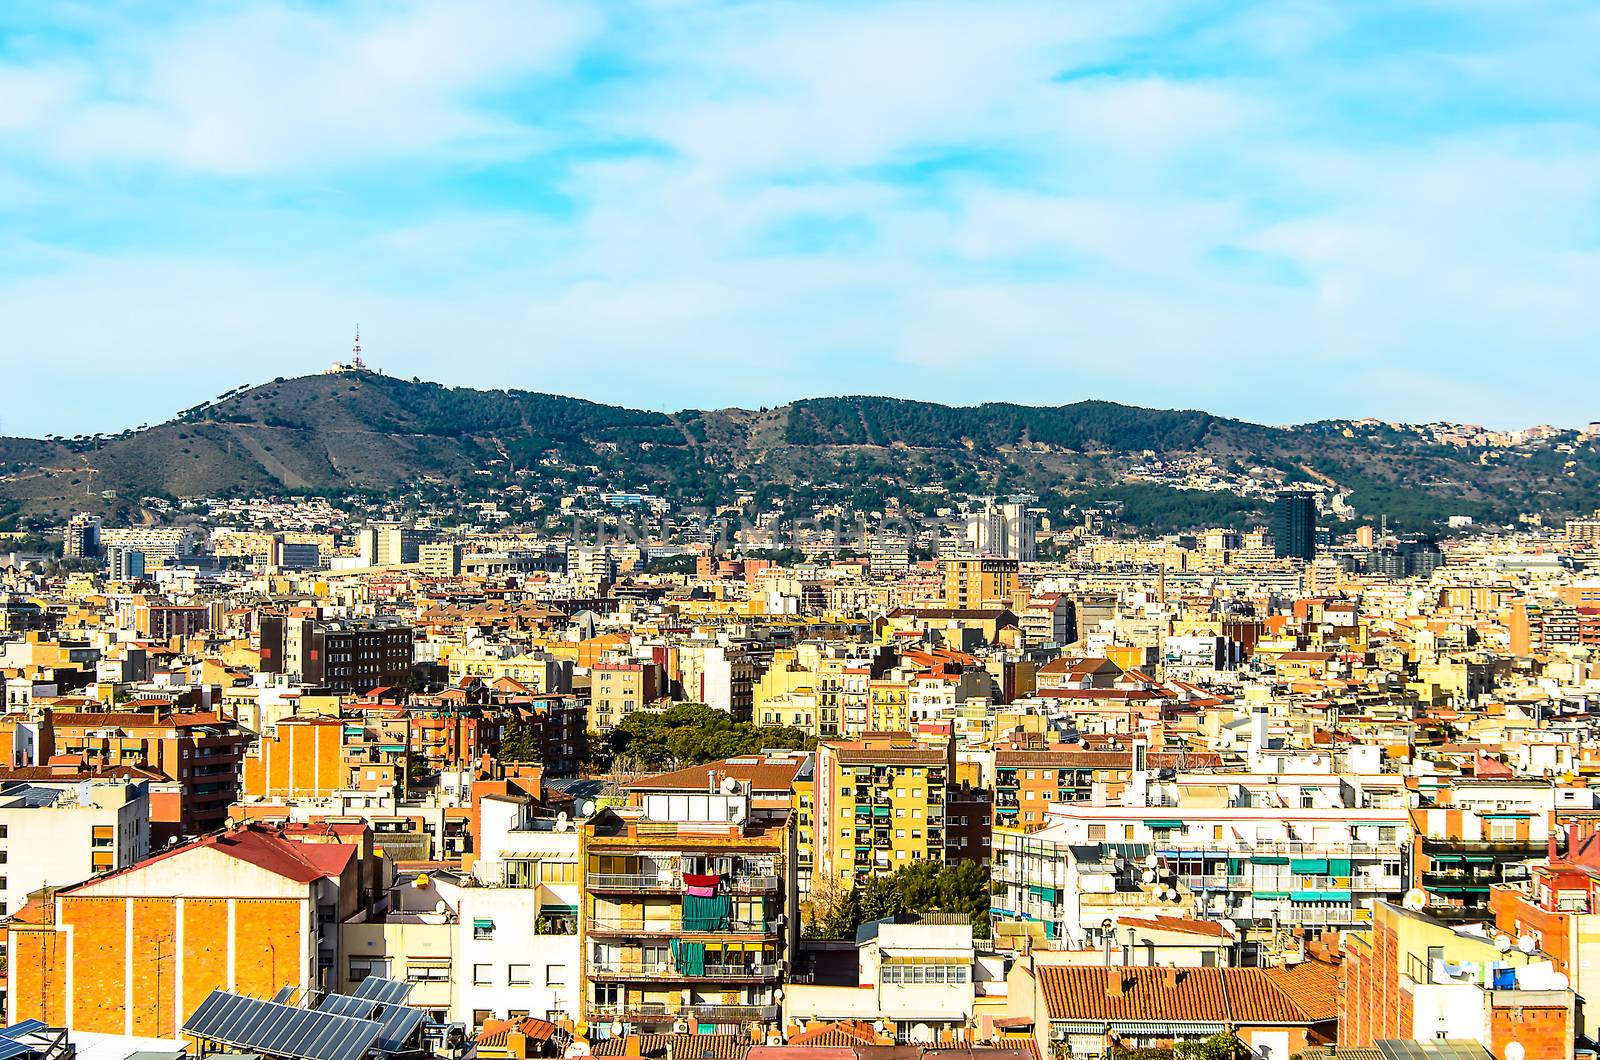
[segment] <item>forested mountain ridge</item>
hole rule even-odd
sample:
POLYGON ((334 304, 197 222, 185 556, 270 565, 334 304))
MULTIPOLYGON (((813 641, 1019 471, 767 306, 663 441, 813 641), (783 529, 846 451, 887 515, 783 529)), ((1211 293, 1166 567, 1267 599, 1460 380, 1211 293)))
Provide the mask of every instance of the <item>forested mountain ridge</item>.
POLYGON ((1033 493, 1044 507, 1067 517, 1086 507, 1109 508, 1129 527, 1154 530, 1259 521, 1274 488, 1312 482, 1344 497, 1359 518, 1387 514, 1396 525, 1422 527, 1453 513, 1506 522, 1521 512, 1574 513, 1600 507, 1600 453, 1593 439, 1567 432, 1526 445, 1482 448, 1443 444, 1436 429, 1340 420, 1273 428, 1191 410, 1154 410, 1093 399, 1054 407, 1003 403, 959 406, 868 396, 805 399, 770 410, 690 410, 667 414, 524 390, 481 391, 352 370, 238 388, 156 425, 95 438, 0 439, 0 522, 43 524, 84 508, 115 518, 153 518, 145 499, 304 494, 420 497, 437 502, 511 497, 513 514, 530 518, 581 487, 651 492, 686 507, 736 503, 795 512, 819 503, 864 511, 935 511, 959 494, 1033 493))

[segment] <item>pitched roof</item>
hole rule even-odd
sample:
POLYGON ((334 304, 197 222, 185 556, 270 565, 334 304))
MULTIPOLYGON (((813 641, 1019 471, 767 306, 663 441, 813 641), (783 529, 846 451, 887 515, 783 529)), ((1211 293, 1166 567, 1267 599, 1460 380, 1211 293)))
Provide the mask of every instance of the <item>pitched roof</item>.
POLYGON ((890 1040, 878 1035, 871 1024, 863 1021, 816 1022, 803 1031, 788 1038, 785 1044, 789 1046, 838 1047, 851 1047, 859 1045, 889 1044, 890 1040))
POLYGON ((1101 968, 1044 965, 1037 971, 1048 1015, 1053 1019, 1104 1022, 1169 1022, 1180 1019, 1187 1022, 1303 1025, 1317 1021, 1290 997, 1264 969, 1236 968, 1197 968, 1171 969, 1135 967, 1101 968))
POLYGON ((770 758, 763 755, 727 759, 634 780, 627 785, 633 790, 685 790, 701 792, 709 790, 708 777, 714 772, 719 784, 723 779, 732 778, 750 785, 752 791, 780 791, 786 793, 791 789, 795 777, 806 761, 801 757, 770 758))
POLYGON ((338 878, 357 852, 353 845, 342 843, 304 843, 285 838, 273 829, 252 824, 231 831, 204 836, 196 841, 177 846, 104 876, 95 877, 70 889, 76 890, 96 884, 112 876, 120 876, 140 871, 167 859, 179 857, 201 849, 211 849, 289 879, 308 884, 320 878, 338 878))
POLYGON ((1275 985, 1289 996, 1291 1000, 1315 1020, 1322 1021, 1338 1019, 1341 972, 1337 966, 1326 961, 1312 959, 1290 967, 1270 969, 1275 985))
POLYGON ((1201 935, 1221 939, 1233 939, 1233 934, 1222 922, 1166 916, 1157 914, 1150 916, 1122 916, 1118 918, 1119 924, 1132 927, 1142 927, 1147 929, 1201 935))
POLYGON ((635 1055, 651 1058, 671 1056, 674 1060, 745 1060, 752 1043, 743 1036, 734 1034, 683 1034, 653 1033, 631 1036, 610 1038, 594 1044, 593 1053, 598 1056, 614 1056, 635 1055), (636 1054, 627 1050, 628 1038, 637 1038, 638 1049, 636 1054))

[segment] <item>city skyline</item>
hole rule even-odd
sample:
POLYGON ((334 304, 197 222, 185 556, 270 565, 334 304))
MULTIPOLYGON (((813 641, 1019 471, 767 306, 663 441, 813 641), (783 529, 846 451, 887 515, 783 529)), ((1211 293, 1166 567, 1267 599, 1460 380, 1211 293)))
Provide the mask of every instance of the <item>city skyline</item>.
POLYGON ((0 242, 0 306, 9 321, 8 365, 42 367, 0 426, 7 435, 110 431, 161 418, 252 377, 311 373, 344 354, 359 319, 376 366, 460 386, 513 386, 653 409, 773 406, 809 394, 877 393, 957 404, 996 399, 1055 405, 1092 397, 1284 424, 1332 417, 1472 421, 1498 428, 1588 421, 1594 244, 1595 77, 1583 58, 1596 16, 1557 7, 1134 4, 1066 11, 1055 5, 754 5, 233 5, 170 15, 130 6, 56 7, 0 15, 0 181, 7 234, 0 242))

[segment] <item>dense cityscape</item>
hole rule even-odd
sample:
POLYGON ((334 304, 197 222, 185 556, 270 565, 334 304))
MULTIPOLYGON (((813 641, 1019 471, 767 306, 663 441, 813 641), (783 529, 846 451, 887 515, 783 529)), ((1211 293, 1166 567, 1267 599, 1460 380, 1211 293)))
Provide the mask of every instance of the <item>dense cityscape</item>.
MULTIPOLYGON (((1254 486, 1259 506, 1238 523, 1150 533, 1118 508, 1063 507, 1024 491, 970 494, 931 483, 926 508, 838 499, 845 482, 716 505, 664 496, 652 483, 576 485, 557 499, 289 494, 143 497, 135 521, 113 489, 62 519, 16 504, 0 597, 0 898, 5 925, 7 1043, 46 1057, 102 1040, 136 1049, 240 1052, 290 1060, 609 1055, 732 1060, 956 1050, 997 1060, 1150 1056, 1358 1057, 1441 1040, 1510 1060, 1568 1058, 1600 1036, 1600 813, 1600 515, 1523 512, 1498 525, 1457 513, 1399 532, 1355 492, 1285 473, 1254 486)), ((1585 444, 1592 431, 1488 432, 1433 427, 1436 444, 1480 449, 1585 444)), ((1211 486, 1149 458, 1126 472, 1178 493, 1211 486)), ((356 359, 324 375, 358 382, 377 378, 356 359)))

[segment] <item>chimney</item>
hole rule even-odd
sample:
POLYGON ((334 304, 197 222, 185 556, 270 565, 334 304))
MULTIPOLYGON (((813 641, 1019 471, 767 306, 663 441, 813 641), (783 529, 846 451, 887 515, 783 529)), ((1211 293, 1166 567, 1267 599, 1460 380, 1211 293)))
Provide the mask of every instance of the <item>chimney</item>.
POLYGON ((1166 966, 1164 977, 1165 988, 1169 991, 1175 990, 1179 981, 1178 969, 1174 966, 1166 966))
POLYGON ((1118 968, 1107 968, 1106 973, 1106 993, 1108 997, 1120 997, 1126 990, 1126 982, 1124 971, 1118 968))

